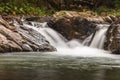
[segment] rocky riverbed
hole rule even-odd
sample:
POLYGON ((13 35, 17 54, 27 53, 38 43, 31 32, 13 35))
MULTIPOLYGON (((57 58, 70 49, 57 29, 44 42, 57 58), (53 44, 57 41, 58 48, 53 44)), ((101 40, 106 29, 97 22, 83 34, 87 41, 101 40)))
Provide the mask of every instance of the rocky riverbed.
MULTIPOLYGON (((67 39, 70 40, 74 39, 78 39, 82 42, 84 40, 93 33, 97 30, 97 24, 109 24, 110 26, 108 30, 106 35, 107 37, 104 45, 104 49, 109 50, 116 54, 119 54, 120 52, 120 34, 119 28, 120 26, 120 20, 118 17, 112 16, 98 16, 98 15, 94 13, 89 11, 87 12, 82 12, 66 11, 56 12, 53 16, 45 17, 26 17, 26 21, 28 22, 30 21, 43 22, 47 22, 49 27, 53 28, 55 30, 61 34, 67 39)), ((30 28, 26 28, 19 19, 14 17, 10 18, 9 17, 1 16, 0 19, 0 39, 1 37, 0 44, 0 52, 12 52, 29 51, 55 51, 56 49, 48 42, 44 36, 30 28), (19 26, 14 26, 12 22, 14 18, 16 19, 16 20, 19 24, 19 26)))

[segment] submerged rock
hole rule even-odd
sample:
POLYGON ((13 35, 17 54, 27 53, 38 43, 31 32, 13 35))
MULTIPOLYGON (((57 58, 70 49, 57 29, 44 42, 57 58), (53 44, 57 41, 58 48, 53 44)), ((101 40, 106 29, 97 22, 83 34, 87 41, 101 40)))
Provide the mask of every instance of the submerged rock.
POLYGON ((107 39, 105 45, 105 49, 112 51, 112 53, 119 54, 120 54, 120 18, 112 24, 111 25, 108 30, 107 33, 107 39))
POLYGON ((26 29, 22 27, 26 27, 20 24, 17 26, 15 26, 11 25, 0 16, 0 52, 15 52, 30 51, 55 51, 56 49, 52 46, 50 44, 45 38, 44 36, 43 36, 39 33, 35 31, 30 28, 29 28, 25 30, 26 29))

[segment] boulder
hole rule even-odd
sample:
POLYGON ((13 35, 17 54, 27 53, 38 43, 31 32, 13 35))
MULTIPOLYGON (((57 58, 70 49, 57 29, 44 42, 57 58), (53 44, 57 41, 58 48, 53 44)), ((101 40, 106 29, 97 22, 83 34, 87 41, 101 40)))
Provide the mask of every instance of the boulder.
POLYGON ((110 24, 116 20, 116 17, 114 16, 99 16, 95 13, 90 11, 84 12, 68 11, 59 11, 61 12, 57 12, 53 15, 54 19, 50 20, 48 23, 49 27, 53 28, 54 29, 60 33, 64 36, 69 40, 74 39, 74 38, 77 39, 82 40, 82 41, 90 35, 92 34, 90 33, 94 33, 96 29, 96 24, 110 24))
POLYGON ((107 38, 105 45, 105 49, 112 51, 112 53, 116 54, 120 54, 120 18, 118 18, 118 20, 113 23, 112 23, 107 32, 107 36, 106 34, 107 38))
MULTIPOLYGON (((92 20, 92 22, 90 17, 93 15, 97 15, 95 14, 91 12, 92 13, 88 12, 86 13, 71 11, 59 11, 61 12, 57 12, 53 15, 55 19, 52 19, 52 20, 48 22, 49 27, 53 28, 54 29, 60 33, 69 40, 73 39, 75 39, 73 38, 78 39, 82 41, 87 37, 93 32, 95 31, 96 24, 94 24, 96 20, 92 20)), ((99 23, 103 22, 102 21, 102 20, 98 22, 99 23)))
POLYGON ((95 31, 95 29, 96 25, 94 23, 90 22, 86 19, 81 17, 73 17, 69 19, 63 18, 59 19, 54 22, 48 23, 49 26, 54 29, 60 33, 69 40, 76 38, 75 39, 83 40, 87 37, 93 32, 95 31))
MULTIPOLYGON (((49 42, 46 40, 44 36, 43 36, 37 31, 31 28, 29 28, 23 25, 19 26, 19 28, 17 30, 18 33, 22 35, 27 42, 28 45, 24 47, 26 47, 26 49, 30 49, 31 51, 30 46, 33 50, 34 51, 50 51, 57 50, 55 48, 51 46, 49 42), (29 48, 28 46, 29 44, 29 48)), ((23 49, 24 49, 24 48, 23 47, 23 49)))
POLYGON ((7 52, 18 51, 22 51, 22 48, 13 41, 7 39, 4 35, 0 34, 0 52, 7 52))
POLYGON ((55 51, 56 49, 52 46, 50 44, 45 38, 45 37, 41 35, 41 34, 30 28, 26 29, 24 27, 26 26, 24 26, 18 22, 18 25, 16 26, 11 25, 0 16, 0 52, 19 52, 28 51, 26 52, 33 51, 55 51))

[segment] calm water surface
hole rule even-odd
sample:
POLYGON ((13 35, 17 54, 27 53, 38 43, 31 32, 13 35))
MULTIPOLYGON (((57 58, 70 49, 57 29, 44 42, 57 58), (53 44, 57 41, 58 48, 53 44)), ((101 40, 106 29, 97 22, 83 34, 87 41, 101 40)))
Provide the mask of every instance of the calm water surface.
POLYGON ((59 55, 52 53, 9 53, 7 54, 1 54, 0 57, 0 80, 120 80, 120 60, 119 56, 116 55, 116 56, 112 58, 110 57, 85 57, 65 56, 59 55))

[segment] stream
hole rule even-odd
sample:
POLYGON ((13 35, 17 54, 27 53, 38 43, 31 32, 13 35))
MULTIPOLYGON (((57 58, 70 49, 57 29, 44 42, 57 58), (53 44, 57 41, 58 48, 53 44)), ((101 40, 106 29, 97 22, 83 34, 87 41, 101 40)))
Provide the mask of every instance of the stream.
POLYGON ((1 54, 0 57, 0 80, 119 80, 120 78, 119 73, 120 75, 120 56, 114 55, 108 56, 110 57, 106 56, 101 57, 96 55, 97 56, 82 56, 64 55, 60 55, 56 52, 52 52, 44 53, 36 52, 26 53, 22 52, 24 53, 11 53, 1 54))

